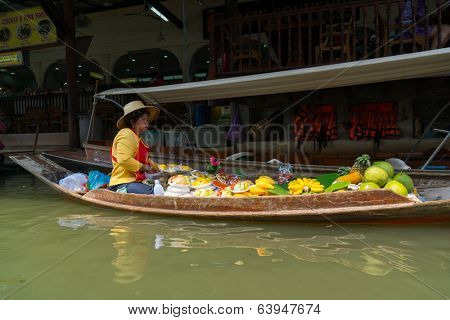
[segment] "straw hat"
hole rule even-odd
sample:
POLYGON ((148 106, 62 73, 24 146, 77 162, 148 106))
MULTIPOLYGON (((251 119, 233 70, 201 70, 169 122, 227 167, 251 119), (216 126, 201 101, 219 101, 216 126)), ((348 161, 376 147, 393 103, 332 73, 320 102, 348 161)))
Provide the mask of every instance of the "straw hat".
POLYGON ((132 101, 124 106, 124 115, 119 119, 117 123, 117 128, 122 129, 126 127, 126 116, 131 113, 138 110, 146 108, 148 112, 149 119, 148 121, 150 122, 154 120, 159 116, 160 110, 158 107, 154 106, 148 106, 144 105, 141 101, 132 101))

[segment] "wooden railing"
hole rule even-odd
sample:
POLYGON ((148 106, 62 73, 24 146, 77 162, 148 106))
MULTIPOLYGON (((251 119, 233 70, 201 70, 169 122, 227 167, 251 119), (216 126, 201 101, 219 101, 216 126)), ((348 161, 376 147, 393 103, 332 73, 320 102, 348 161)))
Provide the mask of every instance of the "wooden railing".
POLYGON ((227 18, 211 11, 208 18, 208 28, 210 43, 210 78, 304 67, 374 58, 438 48, 442 45, 440 36, 442 12, 450 3, 446 0, 372 0, 370 1, 344 1, 325 5, 300 8, 289 8, 269 13, 256 12, 234 18, 227 18))
MULTIPOLYGON (((36 123, 41 125, 41 132, 60 132, 67 131, 67 93, 63 92, 32 95, 24 95, 0 96, 0 118, 6 122, 8 127, 8 133, 27 133, 34 132, 36 123)), ((80 92, 78 95, 78 106, 76 116, 91 114, 94 92, 80 92)), ((114 126, 116 117, 122 114, 121 110, 109 103, 99 103, 98 111, 105 113, 105 119, 109 126, 114 126)), ((133 100, 137 96, 129 95, 121 95, 119 96, 111 96, 111 98, 123 105, 133 100)))

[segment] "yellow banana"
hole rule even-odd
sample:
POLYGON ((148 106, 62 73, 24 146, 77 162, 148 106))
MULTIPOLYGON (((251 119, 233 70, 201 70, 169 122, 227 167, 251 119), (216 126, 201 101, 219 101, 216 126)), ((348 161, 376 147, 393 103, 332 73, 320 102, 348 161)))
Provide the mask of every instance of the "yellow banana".
POLYGON ((299 184, 294 184, 296 185, 288 186, 288 189, 291 189, 295 191, 298 190, 303 190, 304 186, 299 184))
POLYGON ((288 184, 288 188, 291 194, 315 193, 320 193, 324 192, 324 188, 322 184, 318 181, 316 179, 306 178, 296 178, 298 179, 292 181, 288 184))
POLYGON ((262 179, 269 183, 273 185, 276 183, 271 177, 267 176, 260 176, 259 179, 262 179))
POLYGON ((274 189, 274 186, 263 179, 257 179, 255 182, 255 184, 259 187, 263 189, 274 189))
POLYGON ((265 195, 267 195, 267 191, 265 189, 258 187, 260 186, 254 185, 250 187, 249 191, 254 195, 260 196, 265 195))

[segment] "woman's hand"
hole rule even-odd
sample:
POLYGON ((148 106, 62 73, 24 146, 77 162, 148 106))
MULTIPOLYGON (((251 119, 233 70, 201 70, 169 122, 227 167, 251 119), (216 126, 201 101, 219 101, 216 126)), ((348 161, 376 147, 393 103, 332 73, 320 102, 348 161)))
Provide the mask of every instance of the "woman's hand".
POLYGON ((147 164, 143 164, 141 168, 140 169, 141 172, 152 172, 153 170, 152 166, 151 166, 147 164))
POLYGON ((154 169, 152 170, 159 171, 160 171, 159 168, 158 164, 154 162, 150 159, 148 159, 148 164, 154 169))

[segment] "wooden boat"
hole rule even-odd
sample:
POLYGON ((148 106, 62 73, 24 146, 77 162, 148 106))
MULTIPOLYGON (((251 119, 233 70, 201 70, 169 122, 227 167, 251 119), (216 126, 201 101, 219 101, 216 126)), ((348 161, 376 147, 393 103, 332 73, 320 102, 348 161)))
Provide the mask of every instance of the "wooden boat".
POLYGON ((71 198, 89 204, 132 212, 195 218, 274 221, 292 221, 308 223, 312 222, 325 223, 415 223, 446 222, 450 221, 450 196, 442 200, 429 201, 422 203, 416 203, 408 199, 385 190, 362 191, 294 196, 278 196, 251 198, 190 198, 126 194, 113 192, 106 190, 95 190, 82 194, 71 192, 56 184, 60 179, 73 173, 41 155, 39 156, 11 156, 12 160, 49 186, 71 198))

